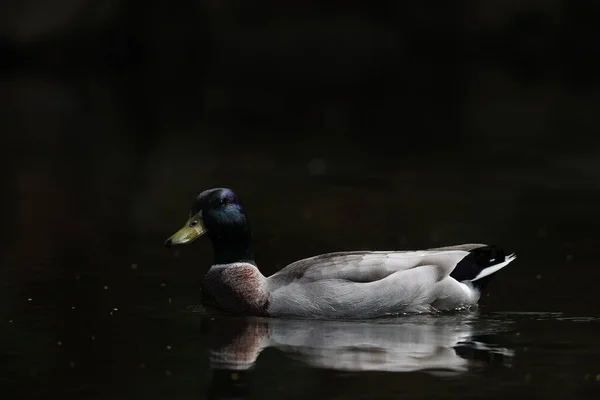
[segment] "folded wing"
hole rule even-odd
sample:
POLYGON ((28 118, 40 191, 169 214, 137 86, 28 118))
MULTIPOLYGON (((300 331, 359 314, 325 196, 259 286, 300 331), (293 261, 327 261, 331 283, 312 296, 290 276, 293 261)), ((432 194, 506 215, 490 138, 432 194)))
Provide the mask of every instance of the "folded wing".
POLYGON ((383 279, 396 272, 408 270, 422 266, 434 266, 437 279, 441 279, 450 274, 460 260, 470 253, 464 250, 428 250, 426 251, 408 251, 404 252, 392 251, 360 251, 331 253, 300 260, 289 265, 273 275, 269 279, 272 283, 276 282, 281 285, 292 282, 305 283, 333 279, 364 283, 373 282, 383 279))

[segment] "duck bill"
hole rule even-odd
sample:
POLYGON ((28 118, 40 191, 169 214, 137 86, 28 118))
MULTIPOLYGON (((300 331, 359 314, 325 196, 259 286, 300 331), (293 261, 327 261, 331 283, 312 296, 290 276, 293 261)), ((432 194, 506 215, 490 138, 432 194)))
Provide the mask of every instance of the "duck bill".
POLYGON ((172 247, 172 246, 190 243, 206 233, 207 231, 201 219, 196 219, 190 218, 183 227, 170 237, 164 244, 168 247, 172 247), (195 224, 191 223, 195 220, 195 224))

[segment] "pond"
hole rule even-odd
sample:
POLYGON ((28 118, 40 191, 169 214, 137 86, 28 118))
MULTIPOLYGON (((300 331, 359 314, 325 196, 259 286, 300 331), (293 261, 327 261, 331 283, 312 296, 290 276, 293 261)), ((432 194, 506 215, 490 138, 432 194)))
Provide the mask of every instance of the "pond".
POLYGON ((151 304, 131 304, 114 307, 105 299, 94 307, 75 307, 66 314, 56 312, 55 306, 39 304, 33 298, 11 321, 3 321, 3 388, 24 398, 200 398, 218 399, 335 398, 343 399, 416 398, 596 398, 600 382, 598 333, 600 321, 597 317, 556 312, 495 312, 482 309, 444 315, 420 315, 357 321, 320 321, 229 316, 206 310, 201 306, 176 304, 168 296, 178 295, 165 289, 163 301, 151 304))

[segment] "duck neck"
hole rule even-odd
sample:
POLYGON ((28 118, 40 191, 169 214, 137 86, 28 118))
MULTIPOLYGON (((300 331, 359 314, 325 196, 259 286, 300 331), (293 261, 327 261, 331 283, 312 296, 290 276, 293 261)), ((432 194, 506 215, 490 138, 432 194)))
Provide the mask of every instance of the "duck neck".
POLYGON ((230 236, 213 238, 214 258, 214 264, 228 264, 238 262, 246 262, 255 265, 254 254, 252 247, 251 236, 241 235, 243 236, 230 236))

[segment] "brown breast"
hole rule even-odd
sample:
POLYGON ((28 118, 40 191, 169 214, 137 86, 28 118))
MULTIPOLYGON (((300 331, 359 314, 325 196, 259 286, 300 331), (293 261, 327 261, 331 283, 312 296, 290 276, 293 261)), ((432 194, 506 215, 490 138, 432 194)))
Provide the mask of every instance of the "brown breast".
POLYGON ((264 287, 265 278, 256 267, 250 264, 242 263, 237 263, 227 266, 213 266, 206 275, 202 286, 204 303, 229 312, 237 314, 268 316, 269 296, 264 287))

